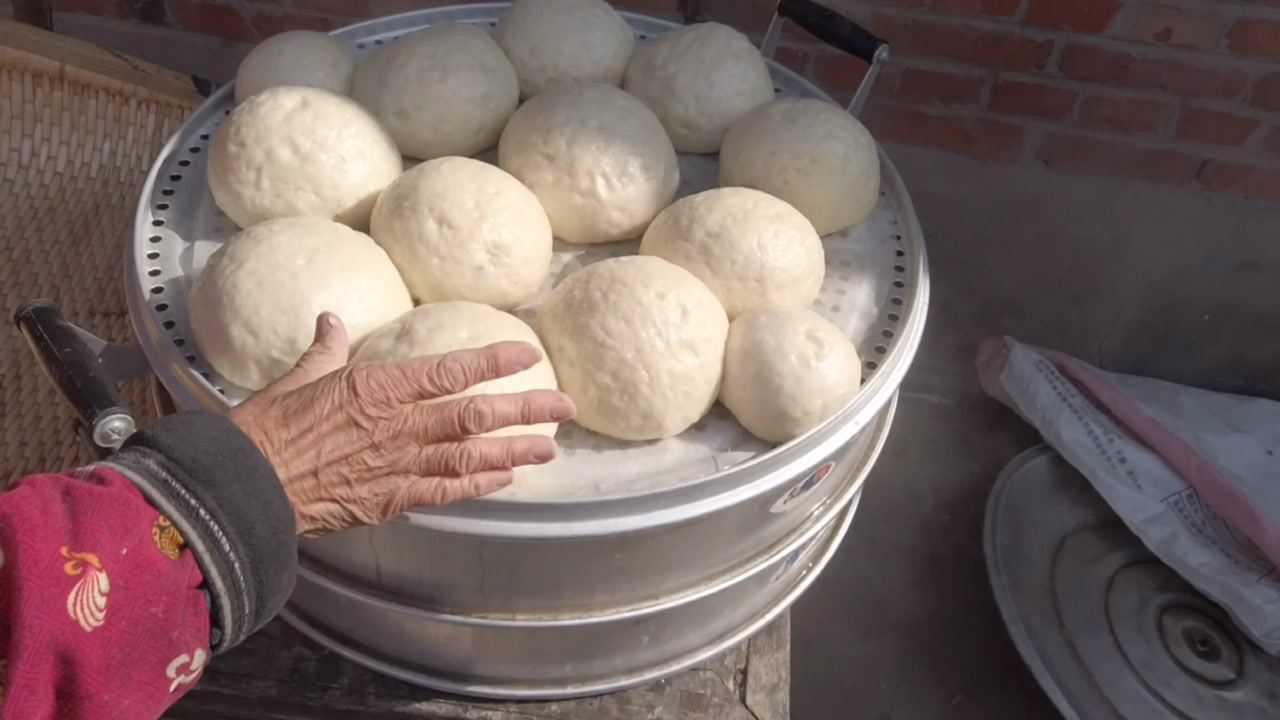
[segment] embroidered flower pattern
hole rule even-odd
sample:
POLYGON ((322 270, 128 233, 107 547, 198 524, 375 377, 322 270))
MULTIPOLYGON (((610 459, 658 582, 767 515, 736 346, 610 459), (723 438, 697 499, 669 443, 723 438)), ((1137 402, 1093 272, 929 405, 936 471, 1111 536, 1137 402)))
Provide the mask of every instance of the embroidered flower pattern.
POLYGON ((171 681, 169 688, 171 694, 180 686, 194 682, 199 677, 207 662, 208 656, 204 648, 198 648, 191 654, 183 654, 173 659, 166 668, 166 675, 171 681))
POLYGON ((177 560, 185 546, 185 540, 177 528, 172 525, 167 517, 159 516, 152 528, 152 536, 153 542, 159 551, 171 560, 177 560))
POLYGON ((109 578, 97 556, 91 553, 78 553, 70 551, 64 546, 59 549, 62 557, 68 561, 64 566, 64 572, 69 576, 81 576, 69 594, 67 600, 67 610, 69 615, 86 632, 91 632, 104 624, 107 607, 107 596, 110 590, 109 578))

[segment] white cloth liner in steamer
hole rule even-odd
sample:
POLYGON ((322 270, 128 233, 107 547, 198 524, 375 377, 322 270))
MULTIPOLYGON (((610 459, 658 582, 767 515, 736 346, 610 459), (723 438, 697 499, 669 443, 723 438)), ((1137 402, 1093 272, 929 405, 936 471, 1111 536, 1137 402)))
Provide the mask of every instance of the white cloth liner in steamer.
MULTIPOLYGON (((212 408, 242 400, 248 393, 224 383, 200 356, 188 329, 185 302, 190 286, 214 250, 237 229, 214 205, 205 181, 208 138, 233 104, 229 94, 215 95, 180 132, 140 205, 138 226, 149 230, 135 235, 130 272, 135 273, 150 314, 144 321, 134 316, 135 328, 153 366, 165 378, 164 365, 186 377, 180 383, 165 382, 179 409, 212 408)), ((550 466, 523 469, 520 481, 495 497, 515 501, 571 501, 635 495, 691 483, 752 458, 770 448, 743 429, 719 403, 705 418, 680 436, 657 442, 631 443, 612 440, 569 423, 557 435, 563 456, 550 466)), ((824 237, 828 274, 814 308, 852 337, 864 362, 864 384, 891 352, 906 322, 921 238, 905 237, 916 225, 898 220, 911 206, 897 174, 882 152, 882 189, 880 202, 866 224, 824 237)), ((543 294, 568 273, 595 260, 636 253, 638 241, 592 246, 573 246, 557 241, 551 276, 537 299, 515 313, 530 321, 543 294)), ((338 31, 337 35, 357 39, 358 54, 426 25, 411 14, 372 21, 338 31)), ((715 156, 681 155, 681 196, 717 186, 718 164, 715 156)), ((787 69, 771 62, 769 66, 780 94, 826 98, 820 90, 787 69)), ((625 13, 643 42, 678 24, 625 13)), ((491 27, 505 10, 505 4, 492 4, 485 20, 477 20, 477 5, 458 11, 458 19, 491 27)), ((436 10, 432 16, 438 21, 448 15, 436 10)), ((493 161, 492 151, 480 158, 493 161)))

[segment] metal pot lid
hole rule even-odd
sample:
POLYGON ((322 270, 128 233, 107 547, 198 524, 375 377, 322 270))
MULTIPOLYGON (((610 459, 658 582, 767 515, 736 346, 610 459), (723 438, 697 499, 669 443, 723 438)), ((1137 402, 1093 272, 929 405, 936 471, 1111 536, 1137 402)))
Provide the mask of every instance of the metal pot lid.
POLYGON ((1227 615, 1152 555, 1095 492, 1086 478, 1045 445, 1021 453, 1003 469, 988 502, 984 543, 991 585, 1009 632, 1024 660, 1060 712, 1070 720, 1258 720, 1280 716, 1280 660, 1267 655, 1236 628, 1227 615))

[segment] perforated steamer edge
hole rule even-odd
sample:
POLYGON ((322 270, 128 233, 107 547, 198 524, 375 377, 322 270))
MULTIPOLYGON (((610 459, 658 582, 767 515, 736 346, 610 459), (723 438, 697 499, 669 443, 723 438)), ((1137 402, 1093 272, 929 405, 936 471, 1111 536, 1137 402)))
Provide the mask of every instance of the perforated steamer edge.
MULTIPOLYGON (((880 209, 887 208, 897 231, 890 294, 870 335, 858 348, 866 364, 863 388, 849 405, 811 433, 700 480, 643 494, 531 502, 542 512, 564 511, 558 522, 578 515, 572 506, 591 505, 591 517, 632 516, 646 505, 670 521, 672 501, 679 497, 683 515, 701 513, 703 504, 716 506, 768 491, 842 447, 882 409, 900 384, 920 342, 928 300, 927 266, 920 228, 911 201, 891 160, 881 149, 882 180, 880 209)), ((193 277, 184 274, 183 266, 196 263, 196 256, 210 250, 205 238, 182 236, 194 234, 193 208, 182 201, 192 193, 204 192, 205 151, 211 135, 232 106, 229 86, 212 96, 165 147, 147 179, 136 216, 127 281, 131 321, 151 365, 181 407, 221 411, 240 398, 234 388, 226 388, 198 354, 190 335, 184 304, 193 277)), ((415 12, 368 21, 333 32, 368 50, 390 39, 438 22, 458 21, 492 27, 508 4, 492 3, 415 12)), ((526 504, 520 501, 483 500, 444 513, 417 513, 409 521, 452 524, 451 520, 493 519, 517 511, 505 506, 526 504)), ((790 70, 770 60, 770 69, 780 94, 831 98, 790 70)), ((623 12, 641 39, 684 26, 676 23, 623 12)))

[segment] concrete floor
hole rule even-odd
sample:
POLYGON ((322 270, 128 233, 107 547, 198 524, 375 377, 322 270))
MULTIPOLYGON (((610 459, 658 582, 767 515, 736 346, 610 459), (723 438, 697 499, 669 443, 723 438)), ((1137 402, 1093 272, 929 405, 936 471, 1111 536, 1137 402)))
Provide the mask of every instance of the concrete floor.
MULTIPOLYGON (((1280 331, 1276 278, 1280 277, 1280 209, 1243 200, 1103 180, 1056 177, 1032 168, 988 166, 931 151, 889 148, 912 193, 929 240, 933 301, 925 342, 904 388, 894 432, 866 490, 855 524, 837 557, 795 609, 793 706, 796 720, 1050 719, 1059 717, 1015 654, 991 598, 980 544, 985 498, 1000 468, 1019 451, 1037 442, 1036 434, 1004 409, 982 396, 971 369, 976 345, 984 337, 999 333, 1073 353, 1100 366, 1226 390, 1280 397, 1280 377, 1274 370, 1280 331)), ((227 80, 244 48, 205 38, 87 19, 61 21, 58 30, 191 73, 227 80)))

